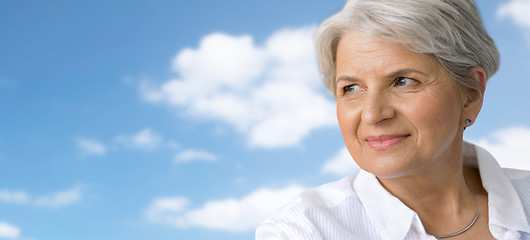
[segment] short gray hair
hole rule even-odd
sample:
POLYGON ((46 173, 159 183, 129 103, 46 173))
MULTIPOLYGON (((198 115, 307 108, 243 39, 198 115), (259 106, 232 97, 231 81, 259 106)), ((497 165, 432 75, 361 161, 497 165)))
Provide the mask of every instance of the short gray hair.
POLYGON ((317 33, 317 49, 320 61, 320 69, 326 88, 336 97, 336 53, 339 41, 344 34, 350 31, 354 31, 364 34, 381 37, 402 44, 415 52, 434 56, 448 71, 452 76, 460 90, 474 90, 481 94, 481 84, 466 77, 474 66, 481 66, 485 70, 488 80, 499 68, 499 53, 492 39, 485 30, 474 0, 349 0, 341 11, 324 21, 320 26, 317 33))

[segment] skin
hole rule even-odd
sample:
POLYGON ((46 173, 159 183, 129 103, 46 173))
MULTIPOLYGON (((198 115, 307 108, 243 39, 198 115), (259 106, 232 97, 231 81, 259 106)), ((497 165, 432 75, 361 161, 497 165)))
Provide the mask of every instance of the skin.
POLYGON ((487 194, 482 186, 477 169, 463 167, 463 134, 466 117, 475 120, 481 109, 486 80, 485 70, 478 66, 472 69, 468 76, 482 85, 482 95, 471 91, 468 98, 455 84, 447 70, 432 56, 415 53, 399 44, 349 31, 341 39, 337 48, 336 63, 336 93, 338 122, 346 145, 350 153, 361 168, 375 175, 386 189, 418 214, 427 232, 438 234, 446 234, 458 231, 469 224, 475 214, 475 204, 471 190, 476 194, 479 207, 479 218, 473 227, 464 233, 451 239, 493 239, 488 229, 487 194))

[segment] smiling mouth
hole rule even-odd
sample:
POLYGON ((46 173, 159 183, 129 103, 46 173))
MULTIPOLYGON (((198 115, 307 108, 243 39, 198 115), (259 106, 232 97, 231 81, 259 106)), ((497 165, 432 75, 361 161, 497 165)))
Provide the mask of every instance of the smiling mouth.
POLYGON ((366 141, 369 147, 376 151, 381 151, 389 149, 405 140, 409 135, 383 135, 381 136, 376 136, 378 137, 373 136, 367 137, 365 141, 366 141))

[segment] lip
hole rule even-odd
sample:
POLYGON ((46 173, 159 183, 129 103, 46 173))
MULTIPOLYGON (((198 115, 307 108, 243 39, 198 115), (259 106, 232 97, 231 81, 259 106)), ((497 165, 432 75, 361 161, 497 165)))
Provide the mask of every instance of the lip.
POLYGON ((376 151, 383 151, 389 149, 405 140, 409 135, 382 135, 380 136, 372 136, 366 137, 365 141, 366 141, 369 147, 376 151))

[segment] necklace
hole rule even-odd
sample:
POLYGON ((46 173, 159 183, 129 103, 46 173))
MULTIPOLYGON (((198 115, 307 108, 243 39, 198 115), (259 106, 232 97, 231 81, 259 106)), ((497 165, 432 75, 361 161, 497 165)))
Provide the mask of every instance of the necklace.
POLYGON ((474 192, 470 190, 473 196, 475 204, 476 209, 476 213, 472 221, 463 229, 457 232, 451 234, 443 235, 437 235, 431 234, 433 235, 437 238, 447 238, 459 235, 467 230, 472 227, 472 226, 476 221, 478 217, 478 205, 474 192))

